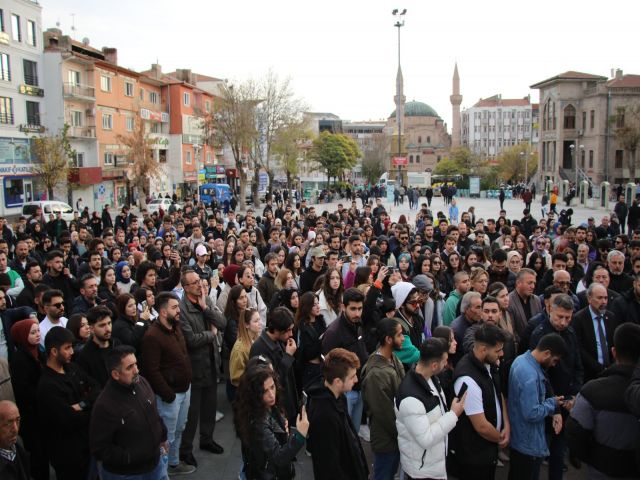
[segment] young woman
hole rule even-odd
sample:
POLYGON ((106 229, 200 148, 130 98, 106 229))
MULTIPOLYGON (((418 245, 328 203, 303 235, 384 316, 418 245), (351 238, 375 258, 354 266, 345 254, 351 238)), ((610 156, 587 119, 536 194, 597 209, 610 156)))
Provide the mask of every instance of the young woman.
POLYGON ((517 275, 522 268, 523 264, 523 256, 517 251, 512 251, 507 253, 507 266, 509 270, 513 273, 517 275))
MULTIPOLYGON (((274 281, 275 284, 278 289, 289 289, 298 288, 294 275, 291 270, 287 268, 283 268, 279 270, 274 281)), ((264 302, 268 302, 272 299, 262 299, 266 301, 264 302)))
POLYGON ((135 295, 135 299, 137 303, 137 308, 141 315, 147 310, 149 314, 149 321, 154 321, 158 316, 158 312, 153 308, 155 304, 155 296, 152 290, 144 287, 141 287, 136 290, 135 295))
POLYGON ((323 316, 327 325, 328 326, 339 317, 342 307, 342 296, 344 289, 342 278, 339 271, 335 268, 328 268, 324 276, 324 280, 321 289, 315 293, 319 296, 320 312, 323 316))
POLYGON ((488 286, 488 294, 498 300, 501 313, 501 317, 498 323, 499 327, 513 335, 513 322, 510 313, 508 312, 509 302, 509 292, 506 286, 501 282, 494 282, 488 286))
POLYGON ((236 238, 232 236, 227 238, 224 245, 223 256, 223 262, 225 266, 227 266, 233 263, 233 255, 236 243, 236 238))
POLYGON ((527 240, 525 236, 521 234, 519 234, 515 239, 515 248, 514 250, 521 254, 521 257, 525 259, 529 251, 527 240))
POLYGON ((571 248, 566 248, 563 253, 567 256, 567 261, 566 270, 570 273, 571 277, 571 291, 575 292, 578 283, 584 275, 584 270, 577 263, 577 257, 575 252, 571 248))
POLYGON ((374 254, 370 254, 367 260, 367 265, 365 265, 371 269, 371 277, 372 279, 376 277, 378 273, 380 266, 380 260, 379 256, 374 254))
POLYGON ((116 314, 116 300, 119 293, 117 287, 117 282, 115 270, 113 266, 102 267, 101 274, 101 278, 98 290, 98 298, 102 300, 104 304, 112 310, 116 314))
POLYGON ((295 457, 304 446, 309 424, 304 406, 297 419, 295 429, 287 423, 282 413, 282 394, 278 386, 277 375, 272 368, 260 365, 248 369, 241 379, 233 406, 235 430, 241 441, 242 454, 244 462, 243 473, 247 480, 281 479, 288 480, 295 476, 293 461, 295 457))
POLYGON ((135 282, 132 278, 132 274, 131 269, 128 262, 124 261, 121 261, 117 263, 115 271, 116 275, 116 285, 120 293, 130 293, 131 289, 135 282))
POLYGON ((445 267, 443 269, 443 261, 439 254, 433 253, 431 256, 431 272, 436 280, 437 285, 439 289, 440 289, 444 282, 445 267))
MULTIPOLYGON (((542 283, 542 279, 547 269, 546 267, 546 263, 541 255, 537 252, 532 252, 530 255, 529 260, 526 267, 536 272, 536 285, 541 287, 542 283)), ((538 294, 543 293, 536 288, 536 293, 538 294)))
POLYGON ((272 250, 277 255, 278 261, 278 266, 279 268, 283 268, 286 256, 286 251, 284 247, 280 246, 279 246, 272 250))
POLYGON ((308 385, 322 376, 322 363, 321 359, 322 347, 322 343, 321 338, 327 327, 324 319, 320 312, 320 305, 317 296, 311 292, 306 292, 300 297, 298 310, 296 314, 294 322, 296 329, 295 338, 300 351, 298 358, 302 365, 302 385, 303 389, 308 385))
POLYGON ((137 307, 137 303, 133 295, 125 293, 118 296, 116 304, 118 315, 117 320, 114 322, 112 336, 120 340, 123 344, 132 346, 137 349, 150 323, 151 314, 149 308, 139 312, 137 307))
POLYGON ((294 281, 295 279, 296 288, 299 288, 299 280, 300 276, 304 270, 302 266, 302 262, 299 253, 291 253, 285 258, 284 268, 288 269, 293 275, 294 281))
POLYGON ((460 254, 453 252, 449 254, 445 261, 447 268, 444 278, 446 279, 444 285, 441 285, 441 289, 447 296, 455 287, 453 277, 457 272, 462 271, 462 262, 460 254))
POLYGON ((400 273, 402 277, 402 281, 408 282, 412 279, 411 262, 411 256, 407 253, 401 253, 398 258, 398 268, 400 273))
POLYGON ((489 275, 485 269, 481 268, 477 268, 471 273, 470 278, 471 290, 480 293, 483 299, 486 295, 489 282, 489 275))
POLYGON ((227 349, 227 353, 231 351, 237 339, 238 331, 238 324, 242 321, 244 313, 248 306, 248 298, 246 290, 243 286, 238 284, 232 287, 229 292, 225 309, 224 314, 227 320, 227 325, 223 333, 224 344, 227 349))
POLYGON ((67 323, 66 328, 71 331, 74 336, 73 349, 74 355, 81 351, 89 340, 91 333, 90 327, 85 313, 77 313, 70 316, 67 323))
POLYGON ((455 395, 453 387, 453 374, 454 368, 450 360, 457 351, 457 342, 452 329, 448 326, 440 325, 433 330, 433 337, 441 339, 448 347, 448 353, 449 359, 446 366, 438 376, 447 401, 450 403, 455 395))
POLYGON ((471 250, 470 250, 465 258, 463 269, 469 273, 471 273, 472 268, 477 262, 478 264, 478 257, 475 251, 471 250))
POLYGON ((418 257, 416 264, 416 274, 426 274, 431 272, 431 259, 429 255, 423 254, 418 257))
POLYGON ((238 332, 237 339, 231 351, 229 364, 230 378, 232 385, 237 388, 241 378, 245 371, 246 365, 249 359, 250 348, 255 341, 261 334, 263 327, 259 313, 256 309, 250 308, 241 313, 242 319, 238 324, 238 332))

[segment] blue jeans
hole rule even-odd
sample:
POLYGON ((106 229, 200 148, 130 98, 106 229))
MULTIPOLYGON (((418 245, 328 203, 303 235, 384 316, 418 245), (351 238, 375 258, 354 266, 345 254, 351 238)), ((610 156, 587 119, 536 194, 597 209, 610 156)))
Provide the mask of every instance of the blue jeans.
POLYGON ((348 413, 353 423, 356 432, 359 432, 363 411, 363 399, 360 391, 355 391, 351 390, 353 391, 346 392, 345 396, 346 396, 348 408, 348 413))
POLYGON ((104 469, 102 463, 97 464, 101 480, 163 480, 168 479, 167 472, 167 465, 163 460, 162 455, 153 471, 147 473, 134 475, 122 475, 110 473, 104 469))
POLYGON ((169 466, 175 466, 179 464, 179 448, 181 443, 182 433, 186 425, 189 410, 191 387, 185 392, 176 394, 176 397, 173 402, 169 403, 164 402, 159 396, 156 396, 158 412, 164 423, 167 429, 167 440, 170 445, 168 459, 169 466))
POLYGON ((400 460, 400 452, 393 452, 391 453, 374 453, 374 460, 372 480, 393 480, 396 473, 398 472, 400 460))

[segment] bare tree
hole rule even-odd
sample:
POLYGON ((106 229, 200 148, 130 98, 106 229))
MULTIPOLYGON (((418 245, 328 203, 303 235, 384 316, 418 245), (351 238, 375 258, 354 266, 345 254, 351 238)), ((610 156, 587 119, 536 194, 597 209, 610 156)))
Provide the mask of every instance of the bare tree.
POLYGON ((65 124, 62 129, 58 134, 51 136, 33 137, 31 149, 36 161, 34 166, 34 170, 41 179, 47 190, 48 198, 53 200, 53 192, 56 187, 62 183, 68 180, 69 168, 69 164, 76 152, 71 147, 67 134, 70 125, 65 124))
POLYGON ((617 108, 617 113, 609 120, 613 123, 615 130, 614 136, 622 148, 630 153, 629 157, 629 175, 635 178, 637 177, 636 168, 636 153, 640 140, 640 105, 637 104, 629 106, 617 108))
POLYGON ((379 134, 374 134, 370 140, 364 144, 362 151, 363 156, 362 161, 362 176, 371 184, 375 184, 386 169, 386 165, 388 161, 391 137, 381 133, 379 134))
POLYGON ((136 189, 138 196, 139 204, 141 209, 146 209, 146 199, 150 192, 150 178, 156 178, 157 179, 161 177, 163 172, 158 162, 154 159, 152 146, 154 141, 147 136, 145 129, 145 124, 138 115, 135 119, 134 131, 128 136, 118 135, 117 140, 127 148, 126 157, 129 163, 127 173, 127 177, 129 181, 136 189))
POLYGON ((272 154, 278 159, 281 166, 285 173, 287 180, 287 188, 292 188, 292 179, 299 173, 299 163, 301 159, 302 151, 305 147, 308 147, 313 134, 306 126, 306 122, 302 122, 291 124, 286 128, 280 129, 273 139, 272 154))

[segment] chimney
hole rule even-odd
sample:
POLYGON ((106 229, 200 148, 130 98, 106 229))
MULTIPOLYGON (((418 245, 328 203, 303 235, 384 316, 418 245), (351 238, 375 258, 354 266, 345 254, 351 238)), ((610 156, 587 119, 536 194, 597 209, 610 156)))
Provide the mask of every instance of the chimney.
POLYGON ((117 48, 106 47, 102 47, 102 51, 106 61, 116 65, 118 64, 117 59, 117 48))
POLYGON ((190 69, 178 69, 177 71, 177 75, 178 79, 184 82, 192 84, 192 73, 190 69))
POLYGON ((162 69, 160 64, 155 63, 151 65, 151 71, 153 75, 153 78, 160 79, 162 75, 162 69))
POLYGON ((621 69, 616 69, 615 75, 615 79, 618 80, 622 79, 623 77, 623 70, 621 69))

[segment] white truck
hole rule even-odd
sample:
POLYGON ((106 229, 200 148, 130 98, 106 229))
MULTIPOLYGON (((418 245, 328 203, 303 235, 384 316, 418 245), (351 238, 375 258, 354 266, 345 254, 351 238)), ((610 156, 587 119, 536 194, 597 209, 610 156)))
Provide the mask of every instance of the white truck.
MULTIPOLYGON (((407 172, 407 182, 406 187, 414 187, 419 189, 422 195, 424 195, 426 189, 431 186, 431 172, 407 172)), ((392 171, 393 172, 386 172, 383 174, 378 182, 378 186, 384 186, 388 189, 394 190, 396 183, 396 173, 392 171)))

